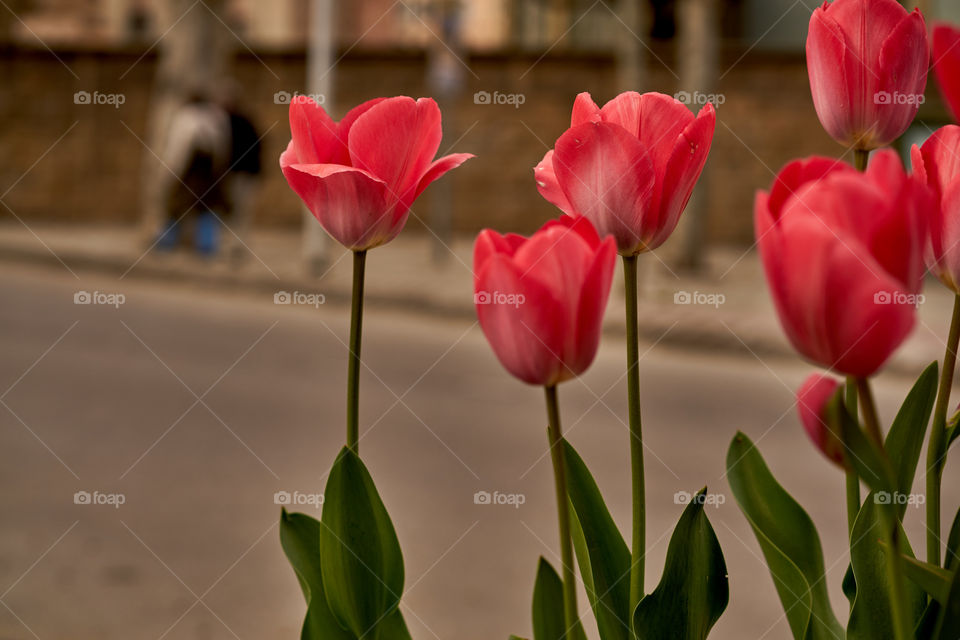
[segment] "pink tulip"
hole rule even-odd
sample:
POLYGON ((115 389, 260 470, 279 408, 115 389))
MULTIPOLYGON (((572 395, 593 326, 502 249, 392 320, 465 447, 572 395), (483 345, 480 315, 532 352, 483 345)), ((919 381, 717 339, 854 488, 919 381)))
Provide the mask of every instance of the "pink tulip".
POLYGON ((603 315, 609 295, 617 250, 612 238, 601 239, 588 219, 565 217, 548 222, 529 239, 513 234, 502 235, 490 230, 481 231, 474 248, 475 300, 479 322, 497 357, 510 373, 527 383, 550 386, 583 373, 593 361, 598 347, 603 315))
POLYGON ((935 73, 942 95, 949 106, 955 120, 960 121, 960 29, 944 23, 934 25, 932 36, 933 64, 935 73))
POLYGON ((960 126, 950 125, 937 130, 920 148, 915 145, 912 149, 912 158, 915 176, 931 188, 935 202, 930 214, 930 242, 927 258, 928 267, 944 284, 955 292, 960 293, 960 126))
POLYGON ((770 192, 758 192, 755 205, 755 230, 767 280, 782 326, 794 347, 809 360, 843 374, 865 377, 877 371, 911 331, 924 272, 923 252, 927 237, 926 216, 932 201, 927 187, 906 174, 896 153, 889 149, 878 152, 864 174, 837 160, 819 157, 792 162, 780 172, 770 192))
POLYGON ((340 243, 354 251, 366 250, 390 242, 400 231, 406 222, 411 204, 430 183, 472 156, 464 153, 449 155, 433 160, 441 140, 441 115, 436 103, 430 98, 413 99, 405 96, 374 99, 355 107, 338 123, 334 122, 322 107, 308 97, 299 96, 291 102, 289 113, 292 140, 280 158, 280 166, 290 186, 301 198, 326 231, 340 243))
POLYGON ((834 0, 819 7, 812 13, 806 45, 807 64, 813 98, 818 116, 825 130, 841 144, 863 150, 871 150, 887 145, 901 135, 913 120, 923 99, 930 56, 924 21, 919 10, 909 13, 895 0, 834 0))
POLYGON ((797 406, 802 425, 815 446, 831 461, 844 468, 848 468, 844 446, 840 437, 840 425, 830 406, 838 394, 839 383, 834 379, 822 374, 811 374, 797 392, 797 406))
POLYGON ((621 255, 633 255, 659 247, 674 230, 705 164, 712 140, 715 124, 715 112, 712 104, 705 105, 696 117, 680 102, 664 94, 625 92, 599 108, 587 93, 580 93, 575 100, 570 127, 535 168, 535 178, 541 195, 567 214, 588 217, 602 236, 613 235, 621 255))

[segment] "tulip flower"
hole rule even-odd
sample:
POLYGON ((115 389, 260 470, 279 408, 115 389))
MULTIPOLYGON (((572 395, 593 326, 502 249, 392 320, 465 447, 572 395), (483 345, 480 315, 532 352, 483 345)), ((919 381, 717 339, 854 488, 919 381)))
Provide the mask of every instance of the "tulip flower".
POLYGON ((592 100, 589 93, 580 93, 574 103, 571 125, 535 169, 535 177, 540 194, 567 214, 588 217, 602 236, 609 234, 615 237, 620 255, 633 255, 659 247, 674 230, 702 171, 711 145, 715 124, 715 110, 708 102, 695 117, 685 105, 672 97, 657 93, 624 92, 600 108, 592 100))
POLYGON ((280 158, 280 166, 289 184, 328 233, 344 246, 354 251, 362 251, 390 242, 405 225, 411 204, 429 184, 473 155, 460 153, 433 159, 441 142, 441 114, 434 100, 427 98, 413 99, 405 96, 375 99, 356 106, 337 124, 311 97, 298 96, 291 102, 289 115, 292 139, 280 158))
POLYGON ((934 25, 932 36, 932 50, 934 71, 942 94, 950 109, 955 120, 960 121, 960 29, 944 23, 934 25))
POLYGON ((601 239, 589 221, 581 218, 562 217, 548 222, 529 239, 513 234, 502 235, 486 229, 477 238, 474 252, 475 300, 479 322, 498 359, 511 374, 529 384, 551 386, 583 373, 594 359, 598 348, 603 314, 609 295, 616 252, 612 238, 601 239))
POLYGON ((806 432, 817 448, 830 460, 844 469, 849 468, 840 434, 840 426, 836 416, 831 414, 840 407, 838 395, 839 383, 831 377, 821 374, 811 374, 797 392, 797 406, 801 422, 806 432))
POLYGON ((755 204, 755 232, 768 283, 782 325, 791 343, 803 356, 820 365, 851 376, 866 377, 876 372, 907 336, 915 323, 915 309, 924 271, 923 252, 927 239, 926 216, 931 200, 927 187, 906 174, 898 157, 891 149, 879 152, 864 174, 834 159, 817 157, 790 163, 780 172, 770 192, 758 192, 755 204))
POLYGON ((951 124, 938 130, 920 147, 914 145, 911 156, 916 177, 929 186, 938 206, 933 207, 930 219, 930 244, 927 256, 929 269, 949 288, 956 293, 960 293, 960 127, 951 124))
POLYGON ((866 152, 887 145, 901 135, 913 120, 923 99, 930 56, 924 20, 919 10, 908 12, 895 0, 834 0, 819 7, 812 13, 806 45, 807 64, 812 94, 817 114, 825 130, 841 144, 866 152))

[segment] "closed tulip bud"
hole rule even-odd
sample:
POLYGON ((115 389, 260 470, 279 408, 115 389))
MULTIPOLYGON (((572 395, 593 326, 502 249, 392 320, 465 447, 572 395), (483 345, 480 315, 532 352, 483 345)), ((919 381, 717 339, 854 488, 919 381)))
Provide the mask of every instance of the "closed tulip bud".
POLYGON ((934 72, 941 92, 950 109, 955 120, 960 122, 960 29, 944 23, 939 23, 934 26, 932 37, 932 51, 934 72))
POLYGON ((575 100, 570 127, 535 168, 535 177, 540 194, 567 214, 589 218, 600 234, 614 236, 620 254, 630 256, 659 247, 674 230, 705 164, 711 145, 716 119, 712 104, 706 104, 696 116, 681 102, 665 94, 624 92, 600 108, 593 101, 588 93, 580 93, 575 100))
POLYGON ((801 422, 806 432, 817 448, 832 462, 845 469, 850 469, 840 435, 842 431, 841 418, 838 412, 843 411, 840 385, 835 379, 821 374, 814 374, 808 377, 797 393, 797 406, 801 422))
POLYGON ((280 158, 280 166, 289 184, 328 233, 348 249, 362 251, 384 244, 394 238, 404 226, 412 203, 429 184, 473 155, 460 153, 434 159, 441 140, 441 115, 436 103, 430 98, 413 99, 405 96, 375 99, 354 107, 338 124, 311 98, 299 95, 291 103, 289 113, 292 139, 280 158))
POLYGON ((927 259, 929 269, 948 287, 956 293, 960 293, 960 126, 950 125, 937 130, 921 147, 913 146, 912 159, 915 176, 930 187, 934 203, 930 208, 930 241, 927 259))
POLYGON ((846 375, 866 377, 876 372, 908 335, 913 326, 924 271, 923 254, 927 239, 927 217, 931 201, 928 188, 905 172, 897 154, 891 150, 878 151, 865 174, 835 159, 818 157, 792 162, 780 172, 770 192, 758 192, 755 204, 755 232, 770 291, 783 329, 794 347, 813 363, 846 375))
POLYGON ((913 120, 923 100, 930 56, 925 24, 919 9, 909 13, 895 0, 835 0, 818 7, 812 14, 806 43, 807 65, 813 99, 820 122, 831 136, 843 145, 862 150, 872 150, 889 144, 903 133, 913 120))
POLYGON ((565 216, 548 222, 530 238, 512 234, 502 235, 486 229, 478 237, 474 249, 475 302, 480 325, 499 360, 510 373, 528 384, 551 386, 583 373, 595 358, 599 343, 603 314, 608 300, 616 257, 616 248, 612 238, 601 239, 588 219, 565 216))

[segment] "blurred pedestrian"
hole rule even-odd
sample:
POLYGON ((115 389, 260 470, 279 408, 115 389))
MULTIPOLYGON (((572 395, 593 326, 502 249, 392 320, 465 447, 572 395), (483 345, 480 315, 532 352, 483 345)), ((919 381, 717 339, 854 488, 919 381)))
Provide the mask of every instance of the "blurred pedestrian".
POLYGON ((261 138, 253 122, 239 104, 237 86, 232 83, 225 87, 220 99, 229 121, 229 167, 224 180, 226 188, 226 199, 228 207, 227 223, 231 232, 224 243, 229 245, 228 254, 232 260, 239 262, 245 258, 249 250, 246 243, 247 238, 254 214, 254 201, 261 171, 261 138))
POLYGON ((166 205, 167 221, 157 242, 158 249, 171 250, 179 245, 185 221, 192 222, 194 248, 203 256, 213 256, 218 250, 221 231, 221 217, 226 211, 222 178, 229 165, 230 147, 230 133, 229 118, 224 110, 201 92, 194 92, 173 115, 167 137, 167 142, 162 158, 169 172, 162 191, 166 205))

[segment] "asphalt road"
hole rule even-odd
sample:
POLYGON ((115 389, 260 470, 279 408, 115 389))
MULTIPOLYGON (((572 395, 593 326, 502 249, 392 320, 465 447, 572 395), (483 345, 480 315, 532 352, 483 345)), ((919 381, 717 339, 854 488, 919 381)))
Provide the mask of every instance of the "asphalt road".
MULTIPOLYGON (((304 608, 297 583, 279 548, 275 492, 317 494, 342 442, 348 313, 340 306, 274 305, 272 297, 247 295, 22 267, 3 264, 0 281, 0 638, 113 640, 297 638, 304 608), (77 291, 125 295, 123 305, 73 303, 77 291), (85 491, 106 504, 75 504, 75 493, 85 491)), ((406 563, 405 615, 416 639, 486 640, 531 632, 529 608, 538 555, 557 561, 555 511, 541 391, 514 380, 499 367, 477 325, 369 309, 365 325, 361 450, 396 524, 406 563), (475 505, 477 491, 522 495, 523 505, 475 505)), ((658 581, 671 529, 682 509, 674 494, 707 486, 726 503, 707 509, 725 552, 731 582, 731 604, 711 638, 736 640, 790 637, 788 628, 755 540, 723 480, 725 448, 739 428, 756 440, 774 471, 812 515, 823 539, 832 597, 842 620, 847 609, 839 586, 846 563, 842 476, 810 448, 793 413, 793 391, 811 369, 800 362, 702 354, 648 345, 642 364, 649 500, 648 589, 658 581)), ((623 531, 630 519, 622 343, 606 340, 589 374, 560 388, 564 429, 592 469, 623 531)), ((880 379, 881 414, 889 418, 909 381, 880 379)), ((956 464, 947 469, 946 511, 951 514, 959 502, 956 464)), ((911 539, 922 548, 922 510, 909 510, 911 539)))

